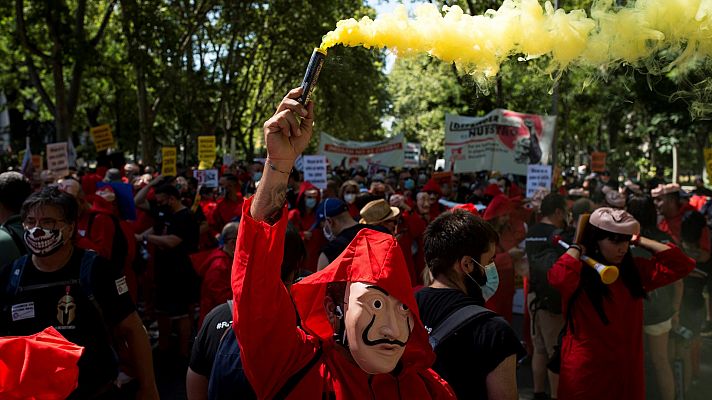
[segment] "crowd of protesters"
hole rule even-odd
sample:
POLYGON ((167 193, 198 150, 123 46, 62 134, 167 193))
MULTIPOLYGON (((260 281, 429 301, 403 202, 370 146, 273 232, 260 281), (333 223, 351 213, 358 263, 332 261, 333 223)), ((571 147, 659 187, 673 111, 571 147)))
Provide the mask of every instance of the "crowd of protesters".
MULTIPOLYGON (((262 163, 237 162, 219 167, 219 188, 200 186, 189 168, 174 176, 162 176, 150 167, 130 162, 75 170, 65 177, 43 172, 36 184, 18 172, 0 173, 0 286, 0 336, 28 336, 52 326, 69 340, 86 348, 79 363, 79 385, 70 398, 124 398, 135 392, 143 398, 158 398, 153 366, 186 370, 188 398, 313 398, 316 392, 347 398, 371 397, 438 398, 517 399, 517 364, 531 354, 535 398, 645 399, 643 337, 652 372, 648 387, 663 400, 675 399, 672 360, 681 360, 683 392, 700 372, 701 337, 712 335, 709 298, 711 263, 709 226, 712 222, 712 194, 700 181, 691 193, 659 177, 644 183, 600 173, 581 176, 570 172, 552 193, 544 189, 525 199, 522 179, 490 171, 461 175, 424 168, 353 168, 330 165, 326 187, 321 190, 277 157, 262 163), (400 329, 384 327, 396 361, 373 362, 368 334, 383 321, 375 318, 395 300, 392 318, 408 322, 400 329), (372 318, 359 343, 348 322, 350 318, 354 291, 370 303, 372 318), (609 285, 579 259, 584 255, 620 269, 620 279, 609 285), (519 333, 512 328, 515 291, 522 286, 525 296, 526 327, 519 333), (157 324, 157 349, 153 350, 143 325, 157 324), (453 332, 440 336, 453 315, 466 315, 453 332), (277 189, 284 191, 284 205, 265 206, 277 189), (397 393, 382 373, 397 375, 397 393), (272 279, 262 267, 281 265, 272 279), (350 354, 334 352, 332 346, 349 348, 350 354), (317 361, 331 372, 318 374, 317 361), (571 243, 567 250, 556 241, 571 243)), ((285 100, 286 107, 297 113, 303 110, 285 100)))

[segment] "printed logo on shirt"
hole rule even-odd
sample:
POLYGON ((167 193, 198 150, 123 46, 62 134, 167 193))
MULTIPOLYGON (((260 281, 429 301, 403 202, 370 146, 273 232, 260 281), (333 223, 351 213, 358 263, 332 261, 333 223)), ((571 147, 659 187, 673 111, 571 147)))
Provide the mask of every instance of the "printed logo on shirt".
POLYGON ((35 317, 34 304, 33 302, 24 303, 13 305, 11 308, 12 321, 16 321, 33 318, 35 317))
POLYGON ((220 330, 223 329, 228 328, 232 325, 233 321, 231 320, 229 321, 224 321, 217 323, 216 328, 216 330, 220 330))
POLYGON ((124 294, 128 292, 128 287, 126 282, 126 278, 127 277, 123 276, 120 278, 115 280, 115 283, 118 295, 120 295, 124 294))
POLYGON ((67 285, 65 289, 65 295, 62 296, 58 302, 57 309, 57 318, 60 326, 69 326, 75 320, 76 314, 76 304, 74 300, 73 296, 70 295, 71 286, 67 285))

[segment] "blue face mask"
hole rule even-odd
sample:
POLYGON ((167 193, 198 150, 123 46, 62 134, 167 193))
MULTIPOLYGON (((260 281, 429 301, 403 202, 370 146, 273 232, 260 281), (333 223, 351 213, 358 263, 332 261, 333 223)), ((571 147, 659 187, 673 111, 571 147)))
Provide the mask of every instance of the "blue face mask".
POLYGON ((262 176, 262 172, 255 172, 253 175, 253 181, 256 182, 260 181, 260 180, 262 176))
POLYGON ((415 181, 412 179, 409 178, 404 181, 404 185, 405 189, 409 190, 413 190, 415 187, 415 181))
POLYGON ((475 278, 470 274, 466 274, 472 281, 480 287, 482 294, 485 301, 489 300, 496 292, 498 288, 499 282, 499 276, 494 261, 485 266, 484 267, 473 258, 472 260, 479 266, 484 269, 485 276, 486 280, 484 284, 479 284, 475 278))
POLYGON ((316 198, 306 198, 305 201, 305 207, 309 209, 313 209, 316 206, 317 202, 316 198))

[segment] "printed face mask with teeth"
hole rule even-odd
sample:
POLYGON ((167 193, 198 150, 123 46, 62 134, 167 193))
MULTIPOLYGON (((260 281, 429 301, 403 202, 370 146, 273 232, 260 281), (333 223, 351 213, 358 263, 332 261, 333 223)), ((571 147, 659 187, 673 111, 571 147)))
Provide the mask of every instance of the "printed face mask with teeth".
POLYGON ((25 231, 24 236, 24 240, 27 246, 29 252, 38 257, 43 257, 51 255, 61 248, 64 243, 62 232, 58 229, 50 230, 39 227, 35 227, 25 231))

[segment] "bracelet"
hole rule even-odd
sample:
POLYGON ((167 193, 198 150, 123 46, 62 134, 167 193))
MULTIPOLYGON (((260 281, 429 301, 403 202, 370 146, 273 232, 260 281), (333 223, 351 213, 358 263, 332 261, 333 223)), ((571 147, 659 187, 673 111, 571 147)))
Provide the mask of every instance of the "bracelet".
POLYGON ((276 168, 273 163, 269 160, 267 162, 271 170, 284 174, 292 174, 290 173, 294 170, 291 167, 289 171, 282 171, 276 168))
POLYGON ((582 247, 577 244, 573 244, 569 246, 569 249, 574 249, 576 250, 580 253, 582 253, 582 247))

